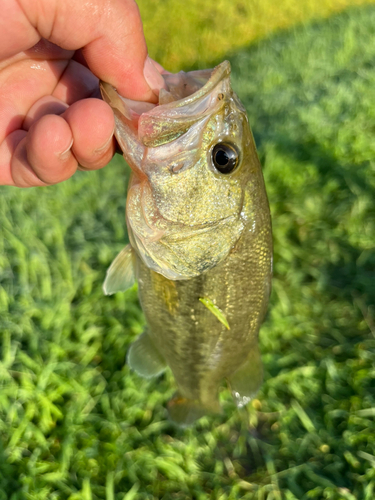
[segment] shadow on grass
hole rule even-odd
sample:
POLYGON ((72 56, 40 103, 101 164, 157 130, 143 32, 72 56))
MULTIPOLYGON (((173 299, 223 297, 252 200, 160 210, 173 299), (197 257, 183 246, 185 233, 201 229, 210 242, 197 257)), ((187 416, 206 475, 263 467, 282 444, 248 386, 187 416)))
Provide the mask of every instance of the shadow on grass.
POLYGON ((23 486, 19 480, 21 472, 17 465, 9 464, 4 448, 2 446, 0 440, 0 500, 26 500, 26 496, 23 490, 23 486))

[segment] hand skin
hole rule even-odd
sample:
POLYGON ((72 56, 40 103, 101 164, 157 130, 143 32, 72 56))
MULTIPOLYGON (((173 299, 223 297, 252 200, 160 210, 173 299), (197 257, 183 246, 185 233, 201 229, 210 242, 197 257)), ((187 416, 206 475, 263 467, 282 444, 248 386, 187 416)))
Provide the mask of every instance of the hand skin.
POLYGON ((9 185, 22 187, 41 186, 58 183, 71 177, 78 168, 93 170, 105 166, 111 159, 115 150, 113 113, 108 105, 99 99, 98 79, 109 82, 125 97, 138 100, 156 102, 159 89, 163 86, 159 65, 153 63, 148 56, 138 7, 133 0, 2 0, 0 22, 0 185, 9 185))

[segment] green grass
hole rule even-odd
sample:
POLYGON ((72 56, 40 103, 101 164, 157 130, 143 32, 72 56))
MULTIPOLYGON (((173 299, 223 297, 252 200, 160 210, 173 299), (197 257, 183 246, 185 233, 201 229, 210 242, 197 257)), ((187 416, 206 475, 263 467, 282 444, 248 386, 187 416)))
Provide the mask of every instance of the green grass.
POLYGON ((213 61, 227 59, 228 52, 245 46, 277 30, 284 29, 307 20, 324 18, 349 6, 374 3, 374 0, 282 0, 278 2, 273 0, 189 0, 183 3, 183 12, 181 8, 181 2, 177 0, 138 0, 148 44, 151 55, 170 71, 180 71, 182 67, 194 67, 205 68, 213 61))
POLYGON ((270 310, 260 335, 266 379, 256 401, 238 412, 227 390, 221 394, 225 415, 201 420, 189 430, 176 429, 166 418, 165 403, 175 391, 170 373, 150 382, 139 378, 124 364, 128 344, 142 331, 144 322, 135 289, 106 298, 100 287, 110 262, 126 242, 124 211, 128 170, 118 156, 108 168, 98 172, 77 174, 73 179, 58 186, 25 190, 1 188, 0 206, 0 500, 122 500, 195 499, 228 500, 244 498, 258 500, 372 500, 375 496, 375 253, 375 7, 363 7, 280 33, 229 54, 233 69, 233 85, 246 106, 259 149, 272 210, 275 248, 275 278, 270 310))

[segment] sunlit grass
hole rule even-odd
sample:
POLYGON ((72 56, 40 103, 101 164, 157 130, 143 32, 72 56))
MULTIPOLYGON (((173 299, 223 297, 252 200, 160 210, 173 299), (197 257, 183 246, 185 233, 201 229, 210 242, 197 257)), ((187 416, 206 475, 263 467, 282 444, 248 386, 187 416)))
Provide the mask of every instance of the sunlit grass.
POLYGON ((150 54, 170 71, 176 71, 192 67, 204 68, 208 65, 226 58, 234 51, 281 29, 285 29, 310 20, 325 18, 348 7, 374 3, 374 0, 283 0, 279 2, 272 0, 190 0, 183 2, 172 0, 139 0, 138 3, 141 11, 145 32, 150 54))

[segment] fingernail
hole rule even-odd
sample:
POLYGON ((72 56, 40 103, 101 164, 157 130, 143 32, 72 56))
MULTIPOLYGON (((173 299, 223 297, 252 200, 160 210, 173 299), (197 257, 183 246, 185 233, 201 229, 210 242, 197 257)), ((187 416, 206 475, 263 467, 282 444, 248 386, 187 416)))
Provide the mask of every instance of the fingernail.
POLYGON ((60 153, 58 153, 58 157, 62 160, 64 160, 68 159, 71 153, 71 149, 73 144, 73 137, 67 149, 60 153))
POLYGON ((162 76, 156 68, 149 56, 147 56, 144 66, 144 77, 151 89, 158 96, 160 88, 165 88, 165 84, 164 80, 162 76))
POLYGON ((106 150, 112 141, 113 137, 113 131, 107 141, 100 147, 96 149, 95 149, 94 153, 100 153, 106 150))

